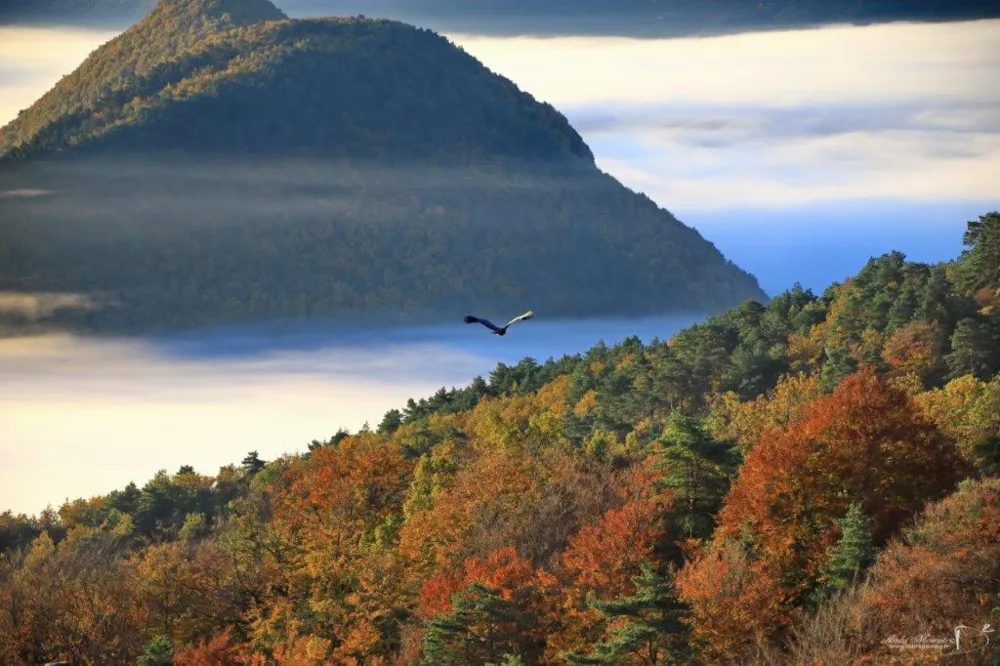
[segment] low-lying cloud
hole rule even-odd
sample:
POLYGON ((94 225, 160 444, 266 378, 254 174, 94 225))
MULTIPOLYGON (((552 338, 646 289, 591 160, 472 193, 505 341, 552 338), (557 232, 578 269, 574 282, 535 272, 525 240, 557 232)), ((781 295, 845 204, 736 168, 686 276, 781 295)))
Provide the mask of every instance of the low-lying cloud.
POLYGON ((538 360, 584 351, 603 338, 609 345, 633 334, 648 342, 655 336, 665 340, 702 317, 697 315, 620 320, 551 321, 540 311, 530 325, 500 340, 480 328, 457 322, 449 325, 334 334, 321 322, 292 325, 273 336, 276 325, 233 327, 147 339, 78 338, 60 334, 0 340, 0 509, 33 513, 65 499, 106 493, 133 481, 141 485, 161 467, 171 472, 188 463, 203 473, 215 473, 220 466, 237 462, 255 448, 265 460, 304 449, 309 441, 331 437, 340 426, 356 430, 366 421, 375 428, 387 410, 403 407, 408 399, 429 396, 442 386, 466 386, 477 374, 487 378, 498 362, 515 364, 528 355, 538 360))
POLYGON ((316 351, 285 350, 233 358, 182 358, 140 340, 82 340, 64 336, 46 336, 37 338, 0 340, 0 510, 37 512, 50 502, 57 507, 64 499, 105 493, 133 481, 142 484, 162 467, 173 473, 182 464, 192 464, 202 473, 215 473, 219 466, 237 462, 252 448, 268 459, 304 448, 308 441, 330 437, 340 425, 356 430, 366 420, 376 427, 386 409, 403 406, 408 398, 431 394, 442 385, 465 385, 486 363, 469 353, 432 344, 375 349, 339 348, 316 351))
POLYGON ((1000 20, 940 24, 901 24, 745 34, 719 37, 651 40, 616 38, 492 38, 457 34, 453 40, 494 70, 563 111, 591 145, 601 167, 697 226, 698 210, 755 206, 794 206, 823 201, 877 197, 913 200, 1000 198, 995 175, 1000 167, 1000 88, 990 83, 1000 79, 1000 20))
POLYGON ((19 112, 28 108, 63 77, 75 69, 95 49, 120 32, 107 29, 20 27, 0 26, 0 127, 15 118, 19 112))
POLYGON ((66 293, 29 293, 7 292, 0 291, 0 315, 9 314, 15 315, 31 321, 42 320, 63 309, 84 310, 94 310, 102 306, 92 296, 84 294, 66 293))

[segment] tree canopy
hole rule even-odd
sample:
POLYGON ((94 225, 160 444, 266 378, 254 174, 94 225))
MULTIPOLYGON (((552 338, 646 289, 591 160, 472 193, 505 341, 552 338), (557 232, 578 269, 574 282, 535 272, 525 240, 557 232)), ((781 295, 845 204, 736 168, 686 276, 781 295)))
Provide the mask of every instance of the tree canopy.
MULTIPOLYGON (((955 627, 993 624, 998 596, 998 470, 1000 360, 975 337, 964 342, 985 364, 958 377, 939 371, 963 321, 995 331, 1000 314, 980 307, 962 272, 964 257, 937 266, 913 263, 894 252, 872 260, 857 276, 818 295, 795 287, 766 304, 746 303, 665 340, 626 339, 563 358, 498 366, 488 377, 391 409, 381 427, 312 441, 306 451, 263 461, 256 451, 209 477, 189 466, 33 516, 0 514, 0 662, 21 665, 71 657, 83 663, 424 663, 501 664, 880 663, 900 656, 886 636, 921 636, 953 642, 955 627), (934 344, 923 347, 894 333, 919 326, 933 330, 934 344), (885 299, 908 292, 910 305, 895 310, 885 299), (901 365, 901 346, 922 348, 901 365)), ((995 644, 976 658, 996 659, 995 644)))

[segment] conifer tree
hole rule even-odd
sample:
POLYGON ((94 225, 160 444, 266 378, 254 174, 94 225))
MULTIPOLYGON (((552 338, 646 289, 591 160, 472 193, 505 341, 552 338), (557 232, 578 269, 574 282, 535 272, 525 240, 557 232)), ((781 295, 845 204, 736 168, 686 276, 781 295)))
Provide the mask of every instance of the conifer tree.
POLYGON ((494 589, 475 581, 452 597, 453 610, 446 615, 429 620, 423 642, 423 665, 428 666, 455 666, 475 664, 486 664, 518 653, 518 640, 526 636, 533 622, 531 615, 522 611, 514 603, 503 598, 494 589))
POLYGON ((573 666, 624 664, 641 664, 645 666, 659 666, 664 664, 689 663, 685 627, 682 621, 684 607, 675 594, 670 572, 666 575, 656 571, 651 563, 644 561, 640 575, 633 578, 636 588, 634 595, 610 601, 589 600, 588 605, 599 612, 607 621, 610 627, 607 638, 596 643, 588 655, 564 653, 564 658, 573 666))
POLYGON ((826 592, 834 592, 842 590, 854 583, 865 569, 872 564, 875 558, 875 549, 872 541, 869 518, 865 515, 859 503, 855 502, 849 508, 844 518, 836 521, 841 533, 838 543, 830 549, 828 562, 822 570, 821 577, 826 592))

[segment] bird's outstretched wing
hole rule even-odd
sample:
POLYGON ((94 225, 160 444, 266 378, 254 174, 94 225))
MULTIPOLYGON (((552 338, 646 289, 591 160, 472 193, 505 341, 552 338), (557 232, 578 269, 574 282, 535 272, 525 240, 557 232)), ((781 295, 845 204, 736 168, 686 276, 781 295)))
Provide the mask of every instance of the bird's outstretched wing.
POLYGON ((530 310, 516 317, 511 320, 506 324, 505 328, 515 323, 533 318, 533 311, 530 310))
POLYGON ((469 315, 464 316, 464 322, 468 324, 479 323, 490 329, 494 331, 499 331, 500 329, 490 321, 469 315))

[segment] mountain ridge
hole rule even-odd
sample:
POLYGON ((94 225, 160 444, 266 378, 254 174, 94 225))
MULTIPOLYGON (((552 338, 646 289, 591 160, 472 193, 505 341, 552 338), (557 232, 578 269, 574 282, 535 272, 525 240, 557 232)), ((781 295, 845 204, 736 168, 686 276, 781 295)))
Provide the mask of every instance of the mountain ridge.
MULTIPOLYGON (((118 306, 54 314, 53 322, 77 330, 125 330, 232 323, 243 317, 384 316, 397 320, 452 317, 455 307, 519 307, 526 299, 552 316, 647 315, 687 310, 712 312, 749 298, 767 300, 755 278, 738 268, 694 230, 597 168, 590 149, 564 116, 432 31, 378 18, 275 19, 279 12, 259 4, 255 13, 234 17, 221 0, 166 0, 138 24, 101 48, 0 133, 0 189, 52 192, 47 196, 3 198, 0 292, 78 293, 118 306)), ((7 319, 17 331, 30 322, 7 319)))

